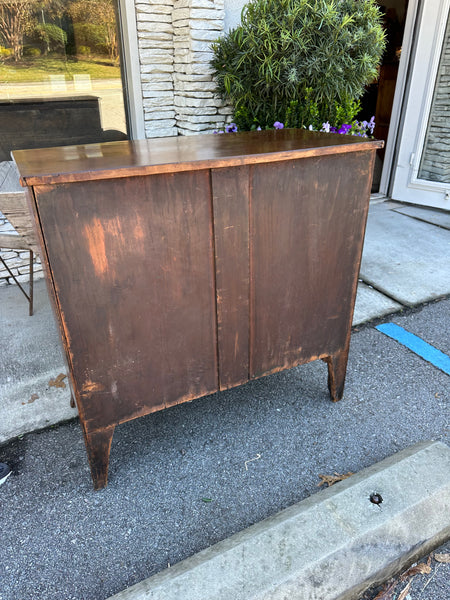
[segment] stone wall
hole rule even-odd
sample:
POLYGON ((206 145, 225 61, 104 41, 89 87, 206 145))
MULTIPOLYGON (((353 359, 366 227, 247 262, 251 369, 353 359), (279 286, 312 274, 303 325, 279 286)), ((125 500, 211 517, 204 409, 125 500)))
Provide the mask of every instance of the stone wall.
POLYGON ((444 183, 450 183, 450 105, 449 101, 450 91, 450 17, 449 17, 445 34, 440 63, 437 76, 433 99, 425 142, 423 155, 419 172, 419 178, 444 183))
POLYGON ((140 0, 136 2, 136 14, 146 137, 155 137, 207 133, 223 126, 231 112, 214 94, 214 84, 209 63, 212 56, 210 45, 223 32, 225 15, 224 0, 140 0))
POLYGON ((172 18, 174 6, 174 0, 136 0, 136 14, 138 42, 146 137, 160 137, 177 135, 175 114, 173 77, 174 69, 174 40, 172 18))

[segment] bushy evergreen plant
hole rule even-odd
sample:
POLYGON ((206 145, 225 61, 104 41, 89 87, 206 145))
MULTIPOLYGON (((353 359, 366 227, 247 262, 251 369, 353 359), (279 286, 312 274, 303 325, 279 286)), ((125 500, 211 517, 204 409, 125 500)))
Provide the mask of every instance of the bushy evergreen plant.
POLYGON ((381 15, 375 0, 253 0, 243 9, 241 25, 231 30, 213 45, 214 56, 212 62, 218 95, 234 107, 234 120, 240 130, 271 126, 275 120, 284 120, 287 126, 320 128, 324 120, 333 123, 352 122, 359 108, 359 99, 363 94, 365 86, 377 76, 377 70, 385 45, 385 37, 381 22, 381 15))

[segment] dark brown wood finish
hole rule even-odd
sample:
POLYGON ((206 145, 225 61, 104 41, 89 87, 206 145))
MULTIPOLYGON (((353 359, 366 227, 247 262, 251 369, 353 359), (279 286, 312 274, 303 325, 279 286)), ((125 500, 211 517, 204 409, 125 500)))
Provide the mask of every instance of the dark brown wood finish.
POLYGON ((137 416, 210 393, 217 390, 216 337, 212 235, 211 228, 209 174, 206 170, 176 176, 163 174, 158 176, 35 188, 37 209, 40 216, 72 370, 80 416, 88 432, 113 425, 137 416))
POLYGON ((374 155, 379 142, 295 130, 129 142, 13 153, 24 183, 33 187, 32 203, 49 283, 58 315, 96 489, 106 486, 110 445, 115 425, 130 419, 320 357, 328 363, 328 385, 333 401, 342 397, 374 155))
POLYGON ((51 184, 86 180, 119 178, 127 176, 175 172, 273 162, 313 156, 355 152, 382 147, 383 142, 336 134, 326 134, 302 130, 286 129, 287 130, 181 137, 164 138, 147 140, 127 141, 43 149, 38 152, 16 150, 13 154, 23 181, 26 185, 51 184))
POLYGON ((107 486, 109 458, 112 440, 113 439, 114 427, 110 427, 93 432, 88 432, 83 426, 83 431, 87 453, 91 471, 91 475, 96 489, 101 489, 107 486))
POLYGON ((314 359, 332 355, 345 347, 353 312, 354 299, 368 205, 360 200, 369 196, 367 170, 371 164, 371 152, 362 152, 263 165, 253 167, 251 215, 252 280, 251 285, 251 356, 250 373, 252 377, 258 377, 314 359))
POLYGON ((248 205, 249 171, 248 167, 212 169, 212 175, 214 206, 214 221, 216 268, 216 285, 218 330, 219 374, 220 390, 226 389, 245 382, 249 379, 249 234, 248 205))

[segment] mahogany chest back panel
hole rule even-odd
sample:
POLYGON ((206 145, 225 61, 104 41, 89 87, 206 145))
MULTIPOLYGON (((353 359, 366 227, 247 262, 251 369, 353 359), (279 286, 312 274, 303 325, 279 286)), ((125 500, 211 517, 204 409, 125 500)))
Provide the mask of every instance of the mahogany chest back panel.
POLYGON ((115 425, 144 414, 244 383, 250 379, 319 358, 327 361, 330 393, 334 401, 342 397, 374 157, 378 142, 290 130, 284 131, 127 142, 37 151, 32 157, 26 150, 13 153, 24 183, 32 188, 30 199, 47 267, 47 277, 55 303, 96 489, 106 486, 110 445, 115 425))

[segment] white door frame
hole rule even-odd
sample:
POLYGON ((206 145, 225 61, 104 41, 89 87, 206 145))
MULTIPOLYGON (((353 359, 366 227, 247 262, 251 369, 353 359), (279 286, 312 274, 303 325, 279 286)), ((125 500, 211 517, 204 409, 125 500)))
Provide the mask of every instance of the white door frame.
POLYGON ((409 88, 406 93, 403 112, 402 127, 398 137, 398 153, 392 173, 393 181, 391 195, 393 199, 442 209, 450 210, 450 184, 435 182, 419 179, 418 175, 433 96, 450 5, 450 0, 423 0, 421 13, 418 18, 416 32, 416 43, 414 55, 411 60, 409 88))
POLYGON ((384 196, 388 196, 390 191, 391 178, 396 151, 396 145, 402 114, 402 110, 407 84, 408 69, 412 53, 415 27, 419 5, 419 0, 409 0, 402 43, 402 49, 399 66, 392 109, 388 134, 379 189, 379 193, 384 196))
POLYGON ((136 20, 136 12, 134 0, 118 0, 118 10, 121 27, 122 47, 124 59, 123 71, 124 89, 126 97, 124 100, 127 104, 130 130, 129 133, 131 139, 145 139, 145 129, 141 79, 136 20))

